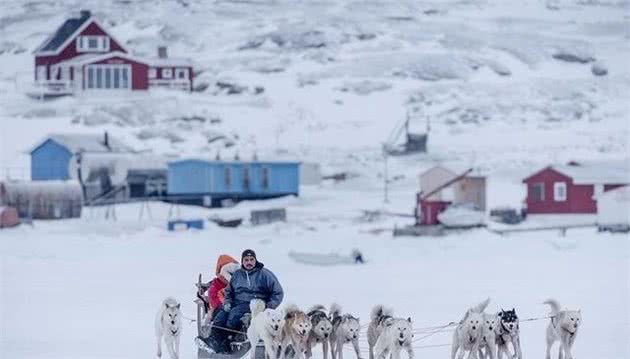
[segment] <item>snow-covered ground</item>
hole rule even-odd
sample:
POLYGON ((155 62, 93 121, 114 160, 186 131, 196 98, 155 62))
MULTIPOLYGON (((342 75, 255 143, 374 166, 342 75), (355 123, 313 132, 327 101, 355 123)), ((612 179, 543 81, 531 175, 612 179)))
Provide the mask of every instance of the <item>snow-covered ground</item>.
MULTIPOLYGON (((195 317, 194 284, 198 272, 210 276, 217 256, 223 252, 237 257, 244 248, 254 248, 262 262, 277 274, 286 292, 285 303, 295 303, 303 307, 336 301, 367 323, 370 307, 380 302, 392 305, 400 316, 412 316, 415 328, 439 326, 460 319, 467 308, 488 296, 492 298, 491 310, 515 307, 522 319, 544 317, 549 311, 541 302, 552 296, 569 308, 581 308, 585 320, 575 347, 576 358, 626 358, 629 354, 629 240, 625 235, 598 234, 594 229, 570 230, 565 238, 556 231, 515 234, 504 237, 480 229, 439 238, 392 237, 391 232, 373 233, 401 221, 388 219, 372 223, 359 222, 360 212, 351 210, 356 199, 364 197, 361 192, 319 189, 307 191, 302 198, 277 201, 275 205, 288 205, 288 222, 256 227, 225 229, 211 225, 203 231, 168 232, 165 228, 169 205, 151 203, 152 219, 139 220, 140 208, 136 205, 117 207, 118 222, 105 221, 102 211, 88 210, 81 220, 41 222, 1 232, 0 251, 2 258, 1 352, 5 358, 149 358, 154 356, 153 316, 164 296, 173 295, 182 300, 185 316, 195 317), (289 251, 348 254, 354 247, 362 250, 368 263, 360 266, 316 267, 296 263, 288 257, 289 251)), ((546 320, 522 323, 523 352, 526 358, 543 357, 546 320)), ((425 347, 450 343, 451 332, 434 334, 414 344, 419 358, 447 358, 449 347, 425 347)), ((182 358, 193 358, 196 354, 192 341, 197 330, 195 324, 186 324, 182 343, 182 358)), ((181 207, 181 217, 199 218, 223 212, 181 207)), ((244 203, 229 214, 245 213, 250 206, 244 203)), ((365 337, 361 345, 367 358, 365 337)))
MULTIPOLYGON (((102 209, 86 209, 82 219, 47 222, 0 231, 0 358, 145 358, 154 356, 153 315, 164 296, 175 295, 183 302, 186 315, 194 316, 193 287, 197 272, 210 273, 218 253, 237 255, 247 246, 257 250, 262 261, 279 275, 287 293, 286 301, 305 306, 336 301, 367 322, 370 306, 383 302, 392 305, 400 315, 413 316, 415 328, 441 325, 460 318, 466 308, 490 295, 492 309, 515 307, 522 318, 543 317, 548 311, 540 302, 552 296, 568 307, 583 309, 584 321, 575 349, 576 358, 630 358, 629 236, 601 234, 592 229, 569 230, 564 238, 556 231, 512 234, 504 237, 481 229, 435 238, 391 238, 391 229, 412 221, 398 216, 369 223, 361 222, 362 210, 386 209, 396 213, 411 213, 418 188, 418 173, 437 162, 458 168, 473 167, 488 175, 488 207, 505 206, 519 207, 524 196, 521 180, 537 168, 570 160, 613 160, 629 158, 630 126, 630 7, 627 1, 537 0, 509 1, 359 1, 232 0, 126 1, 75 0, 41 1, 3 0, 0 4, 0 178, 29 178, 28 150, 49 132, 109 133, 141 150, 180 156, 232 156, 236 147, 241 157, 297 158, 321 163, 325 174, 344 171, 357 175, 348 181, 303 188, 301 198, 242 204, 226 211, 181 207, 181 217, 246 216, 250 208, 287 206, 289 222, 228 230, 211 226, 202 231, 172 233, 165 231, 169 205, 151 204, 152 219, 139 219, 139 206, 117 206, 118 222, 105 221, 102 209), (32 51, 74 11, 89 8, 131 50, 145 56, 154 55, 157 44, 167 44, 172 57, 192 57, 200 71, 195 83, 208 85, 207 90, 190 94, 154 91, 149 94, 68 98, 42 102, 26 97, 33 70, 32 51), (408 112, 412 118, 411 130, 424 130, 430 121, 429 154, 389 159, 390 203, 382 206, 383 163, 380 147, 408 112), (349 253, 354 248, 360 248, 369 262, 361 267, 308 267, 293 262, 287 255, 290 250, 349 253), (215 85, 220 81, 244 87, 242 94, 228 95, 215 85), (227 135, 237 146, 227 150, 220 141, 209 143, 218 133, 227 135), (609 71, 606 76, 595 76, 594 67, 609 71)), ((524 354, 527 358, 544 356, 544 320, 523 323, 524 354)), ((440 333, 417 342, 417 357, 448 358, 449 347, 423 347, 450 343, 450 333, 440 333)), ((193 358, 194 325, 187 326, 182 345, 182 358, 193 358)))

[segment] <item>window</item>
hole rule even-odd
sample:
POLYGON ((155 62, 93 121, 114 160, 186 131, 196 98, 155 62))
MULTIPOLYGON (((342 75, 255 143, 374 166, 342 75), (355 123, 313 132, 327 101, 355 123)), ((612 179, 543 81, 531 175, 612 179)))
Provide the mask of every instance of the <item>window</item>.
POLYGON ((250 184, 249 172, 249 168, 245 167, 243 167, 243 186, 245 190, 249 190, 250 184))
POLYGON ((86 74, 87 78, 85 83, 86 89, 130 89, 130 84, 129 79, 130 69, 129 65, 121 65, 117 64, 115 65, 89 65, 86 69, 86 74))
POLYGON ((96 88, 103 88, 103 86, 102 75, 103 69, 99 67, 97 67, 96 70, 96 88))
POLYGON ((162 69, 162 78, 167 79, 171 79, 173 74, 172 73, 172 69, 162 69))
POLYGON ((268 189, 269 187, 269 168, 265 167, 264 166, 261 170, 262 184, 262 188, 264 189, 268 189))
POLYGON ((112 87, 111 84, 111 70, 110 68, 106 68, 104 69, 105 73, 105 88, 108 89, 112 87))
POLYGON ((554 185, 554 201, 566 201, 567 195, 566 191, 567 191, 565 182, 555 182, 554 185))
POLYGON ((544 201, 545 197, 544 192, 544 183, 533 183, 531 187, 531 196, 533 201, 544 201))
POLYGON ((60 67, 56 65, 52 65, 50 70, 51 74, 50 76, 52 80, 59 80, 60 78, 60 67))
POLYGON ((109 51, 110 47, 110 41, 109 37, 105 36, 98 36, 91 35, 87 36, 81 36, 77 37, 76 46, 78 52, 104 52, 109 51))
POLYGON ((95 69, 91 67, 88 67, 87 72, 87 85, 88 89, 91 89, 95 87, 95 73, 94 75, 95 69))
POLYGON ((155 68, 150 68, 148 71, 148 75, 150 79, 155 79, 157 76, 157 72, 155 68))
POLYGON ((186 79, 187 77, 187 70, 185 69, 177 69, 176 72, 176 78, 179 79, 186 79))
POLYGON ((120 83, 120 69, 118 68, 114 68, 113 71, 113 87, 117 89, 120 88, 121 88, 120 83))
POLYGON ((125 67, 124 66, 122 73, 122 88, 126 88, 124 89, 130 88, 128 81, 128 76, 129 68, 125 67))
POLYGON ((224 184, 226 189, 230 189, 231 185, 231 170, 230 168, 226 166, 224 169, 224 184))

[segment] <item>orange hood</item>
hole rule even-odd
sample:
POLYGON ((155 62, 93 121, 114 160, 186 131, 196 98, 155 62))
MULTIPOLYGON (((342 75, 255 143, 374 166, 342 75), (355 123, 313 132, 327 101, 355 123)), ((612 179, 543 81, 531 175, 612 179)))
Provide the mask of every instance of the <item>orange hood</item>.
POLYGON ((217 277, 218 276, 220 275, 221 268, 225 265, 229 263, 238 263, 238 261, 232 257, 224 254, 219 256, 217 262, 215 272, 217 277))

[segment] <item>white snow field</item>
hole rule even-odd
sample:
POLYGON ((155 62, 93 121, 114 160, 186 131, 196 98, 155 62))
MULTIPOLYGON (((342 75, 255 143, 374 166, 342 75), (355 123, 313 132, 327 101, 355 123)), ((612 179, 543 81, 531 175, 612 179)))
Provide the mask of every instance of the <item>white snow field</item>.
MULTIPOLYGON (((184 314, 194 318, 194 283, 199 272, 209 276, 219 253, 239 256, 244 248, 255 248, 261 261, 278 275, 286 292, 285 302, 305 307, 336 301, 367 324, 371 307, 379 302, 392 306, 397 314, 414 318, 414 328, 436 327, 461 319, 467 308, 491 296, 490 310, 515 308, 522 319, 545 317, 549 309, 541 303, 551 296, 568 308, 581 308, 584 320, 573 351, 576 359, 630 359, 630 237, 601 233, 591 228, 569 230, 564 237, 557 231, 524 232, 501 236, 481 228, 437 238, 391 237, 392 228, 412 223, 411 218, 389 217, 366 223, 360 211, 382 209, 397 213, 413 213, 419 173, 437 163, 458 168, 472 167, 488 175, 488 208, 506 205, 519 208, 525 195, 521 180, 543 166, 574 160, 620 160, 630 158, 630 4, 621 0, 447 0, 443 1, 287 0, 113 0, 1 0, 0 5, 0 179, 30 179, 28 150, 49 133, 108 133, 140 150, 165 155, 205 157, 241 155, 320 162, 324 173, 350 172, 349 181, 301 188, 301 197, 249 203, 222 210, 180 207, 182 218, 247 216, 251 208, 287 207, 289 221, 259 227, 219 228, 210 223, 204 231, 166 232, 169 204, 150 203, 152 218, 140 218, 138 204, 116 206, 118 221, 105 221, 103 209, 85 209, 81 220, 44 221, 0 231, 0 358, 40 359, 47 358, 155 358, 153 318, 162 300, 171 294, 182 301, 184 314), (134 54, 153 56, 157 45, 167 44, 170 57, 191 57, 200 71, 195 83, 208 88, 191 94, 156 90, 146 94, 80 96, 40 102, 27 96, 33 76, 33 50, 73 12, 89 8, 134 54), (383 161, 380 147, 408 112, 413 118, 411 129, 423 131, 430 120, 429 154, 389 159, 390 202, 382 205, 383 161), (368 262, 361 266, 316 267, 294 263, 288 252, 345 253, 360 248, 368 262), (218 80, 244 87, 241 94, 230 95, 216 87, 218 80), (213 137, 224 134, 237 145, 229 149, 213 137)), ((450 358, 450 332, 432 333, 417 333, 416 358, 450 358)), ((546 319, 522 323, 523 358, 544 358, 546 319)), ((180 357, 195 359, 195 324, 185 324, 180 357)), ((362 339, 362 357, 367 358, 367 343, 362 339)))
MULTIPOLYGON (((398 315, 413 317, 415 328, 440 326, 460 319, 468 307, 488 297, 492 298, 490 310, 516 308, 521 319, 545 317, 549 309, 541 303, 549 297, 557 298, 563 306, 582 309, 584 320, 574 350, 575 358, 627 358, 629 354, 629 237, 624 235, 598 234, 595 229, 569 230, 565 238, 556 231, 520 233, 502 237, 480 229, 439 238, 392 237, 390 232, 372 234, 381 228, 390 228, 397 222, 391 220, 365 224, 357 222, 361 212, 352 209, 357 198, 365 198, 363 191, 322 189, 309 191, 298 199, 276 201, 288 207, 288 222, 255 227, 224 229, 211 225, 203 231, 169 232, 165 229, 168 205, 150 204, 153 220, 137 220, 141 209, 136 205, 117 207, 118 222, 104 221, 102 212, 86 210, 85 219, 50 222, 37 222, 33 228, 25 226, 0 232, 1 274, 1 352, 5 358, 149 358, 155 356, 153 317, 163 298, 172 294, 182 302, 185 316, 195 318, 194 283, 198 272, 209 277, 218 255, 224 253, 238 257, 244 248, 255 248, 260 260, 279 277, 285 291, 285 303, 295 303, 304 308, 319 303, 327 305, 335 301, 367 323, 371 306, 380 303, 391 305, 398 315), (367 261, 365 265, 326 267, 299 264, 288 258, 289 251, 348 254, 354 248, 360 248, 367 261)), ((524 358, 543 358, 545 353, 544 336, 547 319, 521 323, 524 358)), ((417 358, 448 358, 451 331, 432 335, 415 343, 417 358)), ((196 325, 186 323, 181 346, 181 358, 195 358, 196 325)), ((185 218, 196 218, 222 212, 183 207, 180 215, 185 218)), ((230 210, 233 215, 249 206, 244 204, 230 210)), ((365 336, 362 340, 362 356, 367 357, 365 336)), ((418 332, 417 339, 432 333, 418 332)))

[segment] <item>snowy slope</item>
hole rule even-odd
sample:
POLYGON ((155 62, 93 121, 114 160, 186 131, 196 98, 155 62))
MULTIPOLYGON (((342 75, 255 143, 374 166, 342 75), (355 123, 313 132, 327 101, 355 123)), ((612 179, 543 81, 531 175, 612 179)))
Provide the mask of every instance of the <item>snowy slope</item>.
MULTIPOLYGON (((600 234, 591 229, 571 230, 563 238, 556 232, 524 233, 501 237, 481 229, 436 239, 391 239, 389 229, 410 223, 409 218, 385 218, 373 223, 361 222, 361 211, 385 208, 396 213, 411 213, 418 188, 418 173, 436 162, 463 168, 473 166, 488 175, 488 206, 508 205, 518 208, 524 196, 521 179, 546 164, 574 159, 612 160, 629 157, 630 29, 627 1, 528 0, 524 1, 301 1, 287 0, 37 1, 5 0, 0 3, 0 178, 29 178, 28 149, 49 132, 110 133, 136 147, 159 154, 186 156, 232 156, 236 151, 209 140, 222 133, 236 142, 241 159, 252 155, 320 162, 326 174, 345 170, 357 175, 349 181, 302 188, 301 198, 243 204, 228 210, 181 209, 182 217, 246 216, 250 208, 288 206, 288 223, 228 230, 212 227, 200 232, 168 233, 165 228, 169 206, 151 204, 153 219, 140 219, 138 206, 118 206, 118 222, 104 222, 102 209, 85 210, 83 219, 43 223, 0 231, 0 353, 2 358, 133 358, 154 356, 152 327, 154 312, 164 296, 174 295, 183 301, 186 314, 193 317, 192 286, 198 272, 209 273, 218 253, 237 255, 246 247, 256 248, 262 261, 279 275, 287 292, 287 301, 303 306, 336 301, 366 321, 371 306, 381 301, 392 305, 400 315, 412 315, 415 327, 435 326, 458 320, 468 307, 491 295, 491 309, 515 306, 522 318, 542 317, 549 311, 540 303, 551 295, 567 306, 584 310, 584 325, 575 349, 576 358, 630 358, 629 268, 630 252, 628 236, 600 234), (158 91, 121 97, 68 98, 43 103, 24 96, 32 77, 32 50, 72 12, 89 7, 130 50, 152 57, 158 44, 167 44, 172 57, 191 56, 200 70, 196 83, 209 85, 205 91, 191 94, 158 91), (424 129, 430 120, 429 154, 389 159, 390 203, 382 205, 383 165, 380 146, 409 111, 414 117, 413 129, 424 129), (347 252, 360 247, 368 261, 364 267, 314 268, 295 264, 288 256, 289 251, 347 252), (215 86, 220 80, 244 87, 242 94, 229 95, 215 86), (600 77, 592 73, 593 64, 607 68, 608 75, 600 77)), ((525 357, 544 356, 544 320, 522 324, 525 357)), ((443 332, 417 342, 417 357, 448 358, 449 347, 420 348, 451 342, 443 332)), ((193 358, 193 325, 188 326, 182 345, 182 358, 193 358)))
MULTIPOLYGON (((285 303, 295 303, 303 307, 318 303, 338 302, 366 323, 372 305, 383 302, 393 306, 399 315, 413 317, 415 328, 433 327, 459 320, 467 308, 488 296, 492 297, 491 310, 515 307, 522 319, 545 317, 549 310, 540 303, 549 297, 555 297, 566 307, 583 309, 584 322, 574 351, 577 358, 623 358, 628 356, 628 271, 629 251, 627 236, 601 235, 590 229, 569 231, 567 237, 560 237, 558 232, 541 232, 500 237, 481 229, 441 238, 392 238, 389 233, 371 234, 369 230, 392 226, 393 220, 362 225, 356 221, 360 214, 341 208, 328 214, 336 202, 319 200, 322 194, 350 199, 361 198, 358 192, 336 193, 317 191, 289 203, 289 223, 229 230, 212 226, 203 231, 174 233, 165 231, 166 205, 151 204, 153 220, 138 221, 139 207, 118 207, 118 223, 104 221, 101 213, 86 213, 86 219, 60 222, 38 222, 34 228, 26 226, 2 232, 0 246, 2 257, 2 351, 5 357, 124 358, 152 357, 154 353, 152 325, 153 316, 163 297, 173 295, 182 300, 185 316, 194 317, 194 283, 198 272, 210 275, 217 254, 226 253, 236 256, 247 246, 256 249, 260 260, 278 275, 286 292, 285 303), (333 250, 346 255, 354 248, 360 248, 368 262, 364 266, 314 267, 296 263, 287 255, 291 251, 328 253, 333 250)), ((545 320, 522 323, 523 350, 525 357, 543 357, 545 320)), ((424 347, 450 343, 450 332, 436 334, 415 343, 418 358, 444 358, 449 356, 449 347, 424 347)), ((194 358, 195 324, 186 324, 182 344, 182 358, 194 358)), ((212 212, 193 208, 182 208, 181 216, 192 218, 212 212)), ((367 358, 365 337, 361 345, 367 358)))

